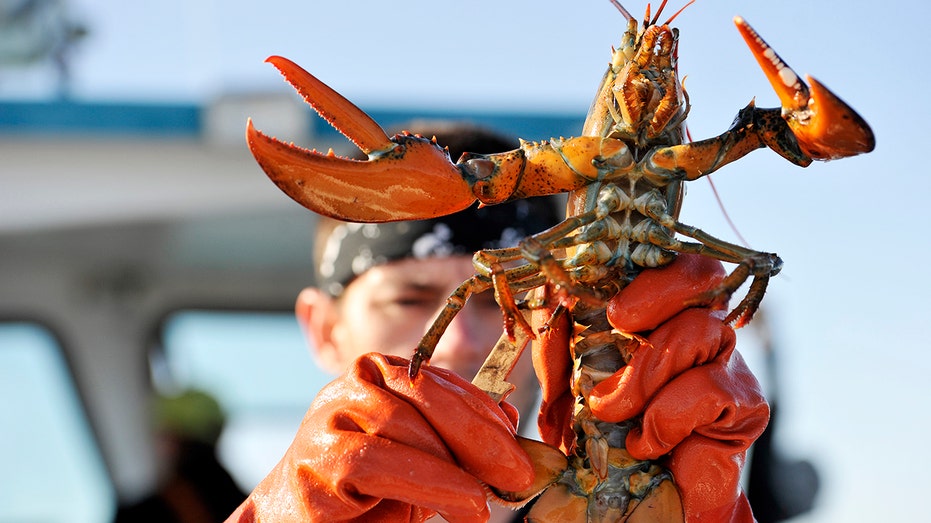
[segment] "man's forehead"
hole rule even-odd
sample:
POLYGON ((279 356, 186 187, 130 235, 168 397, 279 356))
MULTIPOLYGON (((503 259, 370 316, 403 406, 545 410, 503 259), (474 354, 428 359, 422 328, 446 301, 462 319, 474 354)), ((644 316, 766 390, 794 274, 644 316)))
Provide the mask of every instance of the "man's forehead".
POLYGON ((446 284, 447 280, 462 281, 473 273, 471 256, 463 255, 452 255, 452 256, 418 259, 410 258, 393 261, 372 267, 363 275, 365 279, 373 283, 398 283, 419 286, 432 286, 438 283, 446 284))

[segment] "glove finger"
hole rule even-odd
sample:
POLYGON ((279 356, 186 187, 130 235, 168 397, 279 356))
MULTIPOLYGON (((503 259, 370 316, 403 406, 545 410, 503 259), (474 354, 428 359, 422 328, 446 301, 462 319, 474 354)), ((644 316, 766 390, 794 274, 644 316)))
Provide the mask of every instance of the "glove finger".
POLYGON ((688 303, 717 288, 726 275, 723 265, 718 261, 705 256, 688 254, 681 254, 670 264, 660 268, 645 270, 608 302, 607 315, 612 326, 624 332, 635 333, 651 330, 685 309, 688 303))
POLYGON ((412 384, 407 374, 407 359, 379 355, 371 360, 379 366, 385 385, 393 394, 414 406, 429 424, 452 454, 461 467, 482 481, 504 490, 517 491, 528 487, 534 478, 530 458, 515 440, 515 430, 505 412, 486 394, 454 373, 434 367, 424 367, 412 384))
POLYGON ((589 403, 594 415, 603 421, 618 422, 639 415, 654 395, 672 379, 688 369, 705 363, 723 353, 732 352, 736 339, 733 329, 723 323, 719 312, 702 308, 685 310, 656 329, 634 353, 630 362, 616 373, 595 386, 590 394, 589 403))
MULTIPOLYGON (((350 433, 364 433, 406 446, 420 449, 442 459, 452 460, 452 456, 435 431, 416 406, 398 397, 393 391, 386 389, 379 366, 367 355, 356 361, 348 371, 345 379, 338 379, 322 389, 315 399, 302 424, 307 426, 306 431, 315 436, 310 438, 296 439, 293 445, 305 445, 307 453, 313 453, 314 448, 328 448, 325 439, 335 434, 350 433)), ((305 432, 303 425, 300 432, 305 432)))
POLYGON ((377 505, 360 517, 348 520, 348 523, 396 523, 400 522, 415 523, 422 523, 435 515, 435 511, 394 500, 388 499, 383 499, 377 505))
MULTIPOLYGON (((488 514, 485 489, 473 476, 464 471, 454 461, 437 457, 427 452, 363 433, 342 433, 340 441, 330 453, 345 464, 337 469, 328 468, 315 458, 308 458, 297 463, 297 481, 314 490, 328 484, 339 499, 337 510, 345 511, 346 506, 356 507, 368 520, 375 508, 385 500, 391 500, 440 512, 456 521, 480 522, 487 520, 488 514), (386 472, 404 469, 404 474, 386 472)), ((314 509, 329 517, 335 513, 316 499, 314 509)))
POLYGON ((718 453, 725 457, 745 451, 764 430, 769 418, 769 408, 762 394, 759 383, 749 370, 738 352, 723 354, 713 362, 691 369, 671 381, 646 407, 640 426, 631 430, 627 439, 627 447, 630 453, 640 459, 655 459, 675 449, 677 456, 680 452, 680 444, 692 434, 703 436, 719 448, 718 453))
POLYGON ((755 523, 751 508, 739 485, 741 470, 745 461, 745 451, 737 451, 728 447, 727 443, 695 434, 687 438, 679 444, 667 465, 678 486, 683 505, 684 512, 689 515, 689 523, 755 523))
POLYGON ((385 513, 388 522, 412 510, 406 503, 454 514, 477 514, 485 505, 485 494, 480 482, 460 468, 440 437, 416 407, 384 388, 380 368, 376 362, 381 356, 362 356, 348 371, 346 377, 334 381, 318 394, 300 429, 305 436, 295 439, 287 455, 300 457, 290 465, 303 492, 330 492, 329 496, 316 496, 309 506, 312 513, 324 520, 331 518, 375 518, 378 513, 385 513), (425 487, 424 478, 430 478, 429 488, 425 487), (402 503, 386 503, 385 500, 395 500, 402 503))
POLYGON ((533 364, 541 389, 541 405, 537 421, 539 433, 543 441, 568 453, 574 444, 575 436, 572 425, 572 417, 574 398, 570 389, 572 366, 570 343, 572 331, 569 313, 563 313, 553 319, 552 314, 555 305, 548 308, 537 309, 532 312, 532 324, 536 328, 548 323, 548 329, 539 333, 532 345, 533 364))
MULTIPOLYGON (((308 437, 296 439, 294 445, 308 448, 291 450, 289 454, 305 457, 294 465, 306 491, 333 492, 335 496, 314 500, 314 510, 326 517, 373 517, 384 511, 389 520, 400 516, 399 507, 409 512, 408 504, 427 508, 442 513, 451 521, 483 521, 487 514, 485 489, 477 478, 465 470, 465 464, 457 462, 455 441, 450 446, 449 434, 443 434, 443 425, 459 427, 476 438, 473 442, 504 447, 516 446, 521 457, 526 456, 514 440, 510 420, 485 394, 448 371, 426 368, 413 385, 407 377, 407 360, 370 353, 358 359, 345 375, 320 392, 306 420, 308 437), (467 409, 470 396, 485 408, 471 417, 467 409), (437 413, 431 420, 424 414, 437 413), (327 453, 313 452, 326 447, 327 453), (504 442, 495 438, 503 434, 504 442), (400 505, 385 500, 399 501, 400 505)), ((485 460, 497 459, 493 452, 481 454, 485 460)))

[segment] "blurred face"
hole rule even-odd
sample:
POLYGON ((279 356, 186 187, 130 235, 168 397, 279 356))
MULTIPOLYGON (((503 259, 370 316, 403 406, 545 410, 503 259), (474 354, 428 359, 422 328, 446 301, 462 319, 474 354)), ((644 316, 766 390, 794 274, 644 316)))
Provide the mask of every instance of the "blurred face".
MULTIPOLYGON (((358 356, 372 351, 409 358, 417 344, 445 303, 448 296, 464 281, 475 274, 470 255, 443 258, 407 259, 371 268, 351 282, 340 297, 334 300, 321 294, 315 296, 322 303, 312 313, 324 332, 314 336, 314 318, 305 321, 320 363, 330 372, 340 373, 358 356), (328 316, 324 322, 321 313, 328 316)), ((502 316, 490 290, 472 296, 450 325, 438 343, 430 364, 451 370, 470 381, 501 334, 502 316)), ((528 349, 508 380, 519 388, 507 399, 525 413, 532 406, 537 388, 528 349)))

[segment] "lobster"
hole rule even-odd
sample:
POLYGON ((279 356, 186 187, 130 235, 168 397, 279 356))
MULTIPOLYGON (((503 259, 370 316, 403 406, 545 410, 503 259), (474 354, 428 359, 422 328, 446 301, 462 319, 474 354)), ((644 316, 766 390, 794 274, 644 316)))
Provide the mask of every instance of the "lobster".
MULTIPOLYGON (((463 210, 478 200, 483 206, 546 194, 568 193, 567 218, 563 223, 527 238, 514 248, 479 251, 474 258, 476 274, 455 291, 411 356, 410 377, 414 381, 446 327, 472 294, 493 289, 503 312, 505 332, 473 382, 499 400, 512 389, 504 379, 522 349, 535 334, 527 311, 555 302, 550 319, 567 314, 578 326, 570 347, 577 367, 571 386, 577 396, 575 414, 576 441, 562 461, 547 464, 553 471, 528 520, 555 521, 544 508, 580 502, 578 521, 681 521, 683 517, 671 476, 655 463, 637 461, 623 451, 624 436, 636 421, 609 423, 596 419, 586 407, 585 391, 627 363, 633 338, 611 330, 604 304, 643 269, 668 265, 678 253, 699 254, 737 265, 718 287, 701 297, 701 303, 723 303, 749 279, 748 292, 725 318, 737 328, 749 321, 759 306, 770 278, 779 272, 783 261, 776 255, 725 242, 678 220, 685 182, 701 178, 759 148, 768 147, 797 166, 870 152, 876 144, 870 126, 852 109, 813 77, 800 78, 740 16, 734 23, 778 95, 781 108, 759 108, 752 102, 739 111, 730 128, 716 137, 690 142, 684 125, 691 105, 677 72, 678 30, 669 25, 690 3, 659 24, 665 0, 651 18, 649 5, 641 24, 614 0, 627 23, 578 137, 522 142, 517 150, 492 154, 463 154, 455 164, 437 141, 405 132, 390 138, 367 114, 293 62, 276 55, 268 59, 319 114, 369 156, 367 161, 352 160, 287 144, 257 131, 249 119, 246 140, 257 162, 276 185, 298 203, 318 213, 347 221, 376 222, 431 218, 463 210), (636 510, 640 504, 667 507, 662 514, 636 510)), ((522 501, 535 493, 498 493, 502 498, 522 501)))

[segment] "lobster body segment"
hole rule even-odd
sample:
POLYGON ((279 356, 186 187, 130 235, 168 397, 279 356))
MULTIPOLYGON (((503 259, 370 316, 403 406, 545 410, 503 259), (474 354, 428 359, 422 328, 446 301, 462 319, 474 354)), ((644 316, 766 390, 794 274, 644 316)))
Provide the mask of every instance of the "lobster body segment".
MULTIPOLYGON (((647 14, 642 26, 621 8, 627 25, 593 101, 580 136, 521 143, 517 150, 493 154, 465 154, 454 164, 444 149, 427 138, 402 133, 390 139, 370 117, 291 61, 276 56, 269 59, 317 111, 368 155, 368 161, 355 161, 287 145, 248 126, 246 139, 255 158, 273 181, 299 203, 316 212, 348 221, 374 222, 431 218, 461 210, 477 201, 487 205, 545 194, 570 193, 566 221, 526 239, 514 248, 480 251, 475 257, 476 274, 457 289, 411 356, 411 379, 427 363, 442 333, 471 294, 493 288, 503 311, 505 333, 498 345, 511 347, 507 359, 515 359, 514 341, 536 337, 521 308, 534 307, 534 299, 518 302, 517 294, 545 287, 561 314, 568 314, 576 326, 569 342, 576 369, 571 385, 575 398, 575 442, 563 449, 568 455, 564 470, 549 471, 548 487, 532 511, 528 521, 563 523, 570 521, 682 521, 684 516, 670 475, 655 463, 634 460, 624 449, 625 436, 636 420, 611 423, 595 418, 587 406, 588 394, 596 384, 628 362, 632 337, 611 327, 605 303, 644 268, 667 265, 680 253, 700 254, 737 265, 735 269, 701 299, 701 304, 722 304, 751 277, 749 292, 726 318, 737 326, 749 321, 763 297, 769 278, 780 271, 780 257, 725 242, 678 220, 684 182, 700 178, 765 146, 798 166, 872 151, 876 141, 866 121, 825 87, 809 77, 809 88, 739 16, 734 21, 780 98, 782 107, 765 110, 751 103, 739 111, 730 129, 717 136, 689 143, 685 140, 689 100, 677 73, 678 29, 647 14)), ((509 390, 493 382, 506 376, 492 374, 482 386, 488 392, 509 390)))

